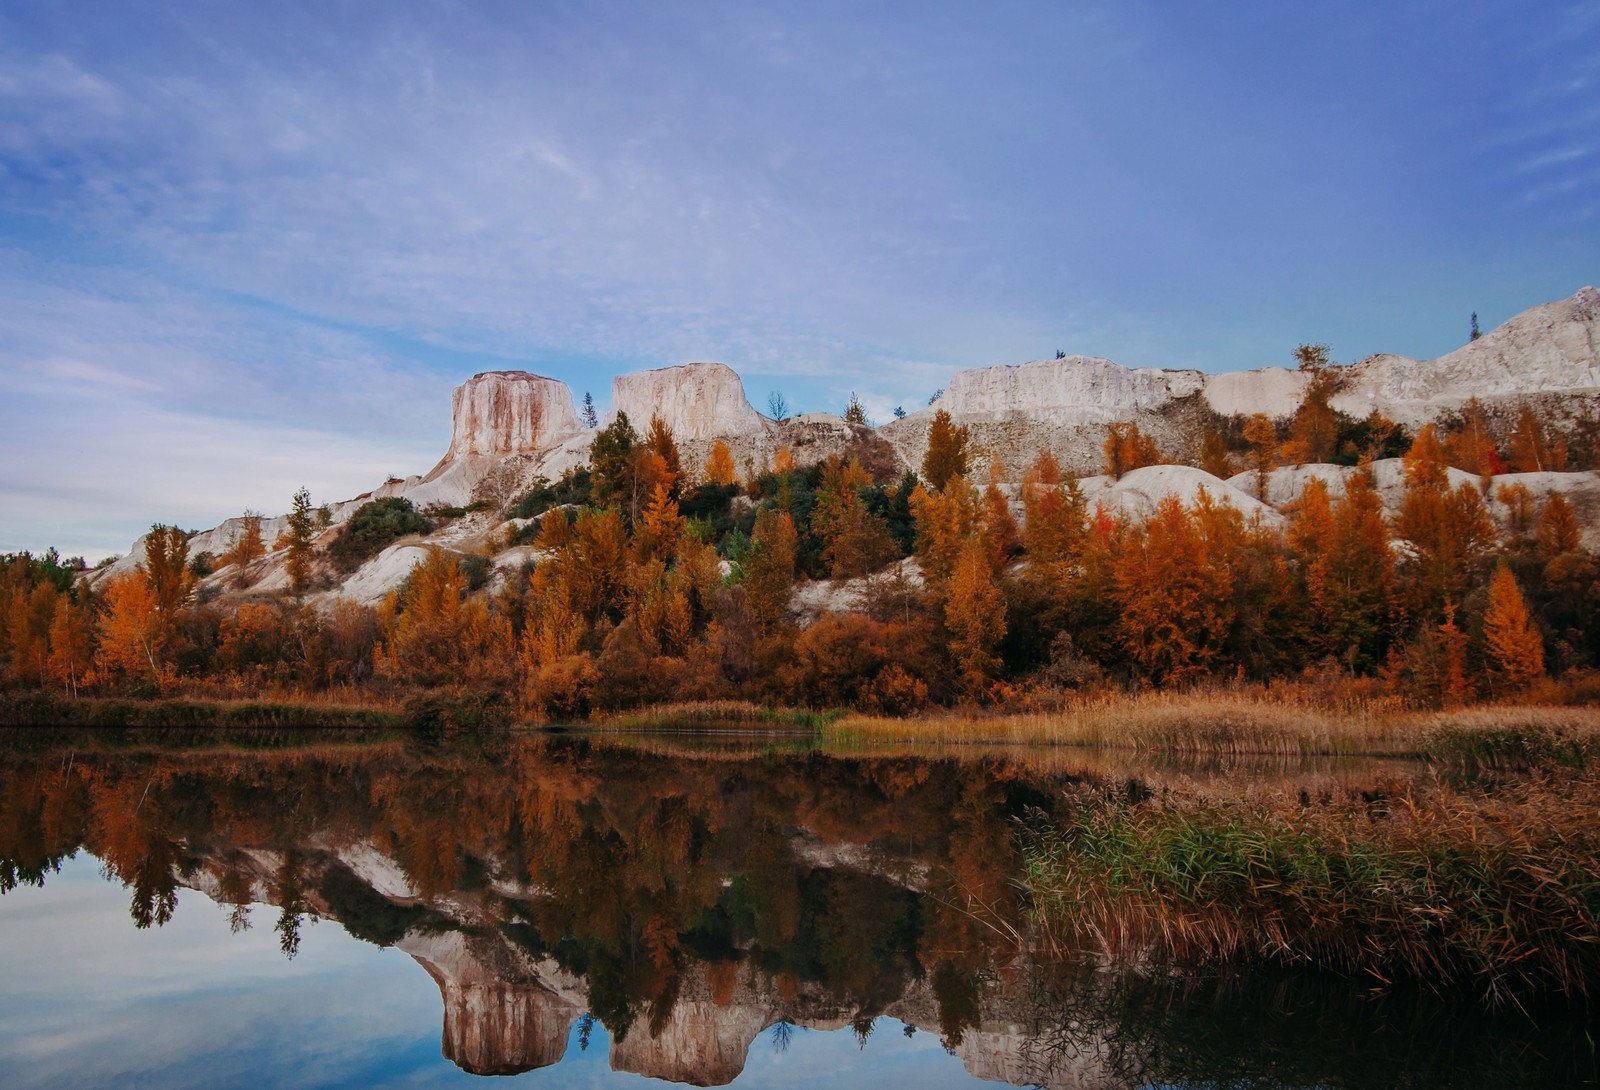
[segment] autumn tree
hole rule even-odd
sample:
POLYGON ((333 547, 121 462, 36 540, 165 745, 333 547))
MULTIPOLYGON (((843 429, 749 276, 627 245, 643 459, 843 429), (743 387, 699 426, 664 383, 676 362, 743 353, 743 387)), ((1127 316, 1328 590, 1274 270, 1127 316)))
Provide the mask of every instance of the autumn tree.
POLYGON ((1220 479, 1226 479, 1234 473, 1234 462, 1228 448, 1228 437, 1226 431, 1216 426, 1209 426, 1204 429, 1201 448, 1200 469, 1220 479))
POLYGON ((1270 471, 1277 465, 1279 452, 1276 428, 1271 418, 1264 413, 1255 413, 1244 424, 1243 437, 1249 447, 1249 465, 1254 475, 1256 499, 1266 502, 1270 471))
POLYGON ((843 419, 846 423, 856 425, 867 425, 867 419, 865 410, 855 392, 852 391, 849 402, 843 414, 843 419))
POLYGON ((1104 473, 1116 478, 1135 469, 1163 463, 1163 458, 1153 439, 1143 434, 1136 423, 1109 424, 1103 446, 1105 461, 1104 473))
POLYGON ((1570 504, 1560 492, 1552 492, 1545 501, 1540 514, 1538 537, 1539 556, 1547 562, 1560 555, 1576 551, 1581 547, 1581 532, 1579 524, 1570 504))
POLYGON ((1513 545, 1522 542, 1534 527, 1537 506, 1532 492, 1521 482, 1502 484, 1495 491, 1495 498, 1505 508, 1507 525, 1511 532, 1513 545))
POLYGON ((295 595, 303 594, 311 579, 314 542, 314 515, 308 490, 303 487, 294 494, 291 511, 287 517, 287 552, 285 567, 291 591, 295 595))
POLYGON ((1461 410, 1461 425, 1444 440, 1445 457, 1448 464, 1469 473, 1485 478, 1490 478, 1504 471, 1504 465, 1489 431, 1489 424, 1486 411, 1478 398, 1472 397, 1461 410))
POLYGON ((138 679, 159 682, 169 674, 163 657, 170 630, 160 613, 160 601, 142 572, 130 572, 111 577, 104 590, 102 611, 98 625, 98 648, 95 661, 97 671, 111 678, 138 679))
POLYGON ((513 637, 509 619, 492 611, 482 598, 467 599, 468 573, 456 555, 440 548, 429 548, 427 556, 415 565, 401 593, 393 597, 379 654, 380 667, 388 674, 427 684, 505 681, 512 663, 513 637))
POLYGON ((49 646, 48 668, 52 680, 72 695, 76 696, 80 686, 90 681, 93 661, 94 621, 88 609, 73 602, 66 595, 57 598, 49 632, 49 646))
POLYGON ((1021 535, 1009 501, 1000 487, 1004 472, 1003 464, 996 458, 991 463, 988 483, 983 493, 980 526, 984 547, 993 570, 999 572, 1021 547, 1021 535))
POLYGON ((611 424, 596 432, 590 446, 590 463, 593 492, 596 502, 602 505, 615 502, 624 502, 633 490, 631 477, 634 464, 633 451, 639 440, 625 411, 618 411, 611 424))
POLYGON ((264 556, 266 552, 263 534, 263 515, 248 508, 241 517, 233 544, 223 558, 224 563, 236 567, 235 583, 242 586, 246 577, 244 569, 264 556))
POLYGON ((940 585, 950 578, 962 550, 979 527, 979 507, 976 491, 961 477, 951 477, 943 491, 929 493, 919 485, 909 499, 916 526, 916 549, 925 579, 940 585))
POLYGON ((1380 659, 1392 603, 1394 576, 1394 561, 1381 499, 1375 489, 1370 469, 1365 463, 1357 473, 1347 476, 1343 493, 1333 507, 1333 529, 1326 567, 1326 620, 1328 628, 1321 638, 1330 651, 1346 657, 1352 666, 1373 667, 1380 659))
POLYGON ((1027 554, 1029 573, 1056 587, 1064 589, 1086 533, 1087 506, 1075 481, 1065 480, 1054 456, 1047 450, 1041 452, 1025 472, 1021 486, 1023 511, 1022 544, 1027 554))
POLYGON ((900 554, 885 519, 868 509, 861 492, 871 484, 871 478, 855 456, 845 459, 835 453, 824 462, 811 519, 812 530, 821 541, 830 572, 835 577, 860 576, 876 570, 900 554))
POLYGON ((1338 415, 1331 405, 1331 399, 1338 389, 1340 380, 1339 371, 1329 360, 1328 346, 1321 344, 1302 344, 1294 351, 1299 372, 1307 377, 1302 399, 1290 424, 1290 435, 1282 451, 1284 460, 1292 464, 1326 463, 1332 460, 1337 448, 1339 425, 1338 415))
POLYGON ((1489 659, 1507 689, 1514 692, 1524 690, 1544 674, 1544 651, 1541 637, 1532 624, 1524 599, 1508 566, 1502 561, 1497 566, 1490 584, 1488 607, 1484 615, 1484 637, 1489 659))
POLYGON ((1224 647, 1234 616, 1232 577, 1226 558, 1213 553, 1198 522, 1175 495, 1162 497, 1151 516, 1127 535, 1119 554, 1113 558, 1113 594, 1119 609, 1119 628, 1123 647, 1141 672, 1160 683, 1182 683, 1207 672, 1224 647))
POLYGON ((156 600, 159 611, 171 624, 193 587, 193 577, 188 566, 188 539, 186 534, 176 527, 157 524, 152 526, 144 541, 144 575, 156 600))
POLYGON ((655 557, 669 563, 675 554, 678 542, 688 521, 680 514, 679 505, 673 497, 665 480, 659 480, 655 483, 650 502, 643 512, 634 532, 634 553, 641 562, 655 557))
POLYGON ((656 484, 663 481, 676 498, 682 478, 681 458, 672 429, 659 414, 653 414, 644 444, 660 460, 651 478, 645 485, 644 492, 646 496, 652 495, 656 484))
POLYGON ((705 479, 710 485, 727 486, 734 484, 736 471, 735 463, 727 444, 720 437, 714 443, 708 456, 705 468, 705 479))
POLYGON ((964 425, 955 425, 949 412, 941 407, 935 413, 929 427, 926 451, 921 466, 922 479, 935 491, 942 491, 952 477, 966 477, 968 469, 967 445, 969 440, 969 429, 964 425))
POLYGON ((1558 468, 1553 464, 1552 447, 1544 421, 1536 409, 1524 401, 1520 406, 1516 423, 1510 439, 1510 470, 1515 473, 1539 472, 1558 468))
POLYGON ((1447 602, 1461 602, 1471 582, 1480 572, 1495 541, 1494 528, 1478 490, 1465 482, 1450 490, 1443 447, 1431 423, 1420 429, 1404 461, 1405 491, 1395 530, 1411 545, 1411 601, 1419 616, 1436 616, 1447 602))
POLYGON ((994 651, 1006 634, 1006 609, 1004 596, 994 581, 994 568, 981 540, 971 539, 962 549, 951 577, 946 601, 945 620, 951 635, 950 650, 960 672, 962 688, 971 696, 979 696, 987 690, 999 670, 1000 662, 994 651))
POLYGON ((789 513, 763 507, 757 515, 752 534, 750 555, 745 583, 749 611, 761 625, 769 628, 777 624, 787 612, 792 592, 798 538, 793 520, 789 513))

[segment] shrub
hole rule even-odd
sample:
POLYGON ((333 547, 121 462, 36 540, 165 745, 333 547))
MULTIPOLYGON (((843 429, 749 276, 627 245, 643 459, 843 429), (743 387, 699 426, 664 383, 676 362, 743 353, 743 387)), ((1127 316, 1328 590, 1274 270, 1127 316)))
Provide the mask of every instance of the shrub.
POLYGON ((417 511, 410 500, 400 497, 386 497, 365 504, 356 510, 328 551, 335 564, 343 571, 350 571, 394 541, 409 534, 431 532, 434 524, 417 511))

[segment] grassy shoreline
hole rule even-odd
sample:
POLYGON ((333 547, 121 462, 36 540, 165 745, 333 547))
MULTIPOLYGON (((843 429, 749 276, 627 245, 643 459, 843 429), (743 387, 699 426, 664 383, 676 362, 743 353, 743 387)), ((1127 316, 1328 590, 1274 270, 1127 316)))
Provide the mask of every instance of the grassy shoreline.
POLYGON ((1377 987, 1408 978, 1436 987, 1475 987, 1491 1005, 1538 993, 1591 997, 1600 986, 1600 837, 1591 820, 1600 802, 1600 781, 1591 774, 1544 764, 1532 775, 1503 777, 1493 784, 1414 777, 1334 800, 1165 798, 1134 805, 1124 800, 1087 800, 1061 819, 1033 820, 1020 832, 1024 889, 1047 944, 1114 963, 1166 964, 1187 967, 1261 962, 1332 969, 1377 987))
POLYGON ((609 735, 691 734, 807 738, 829 750, 856 752, 927 748, 1006 748, 1071 749, 1219 759, 1240 757, 1425 759, 1452 765, 1519 767, 1539 758, 1577 767, 1600 759, 1600 708, 1545 705, 1483 705, 1430 713, 1370 705, 1338 706, 1270 690, 1098 695, 1051 712, 972 714, 955 712, 900 719, 843 711, 781 708, 740 701, 673 703, 595 714, 587 720, 564 724, 523 723, 495 694, 419 693, 403 703, 359 704, 283 695, 265 699, 189 697, 148 698, 66 697, 41 693, 0 693, 0 727, 83 728, 337 729, 441 734, 549 729, 609 735))
POLYGON ((145 699, 85 697, 72 699, 37 694, 0 696, 0 728, 43 728, 138 729, 339 730, 393 732, 407 727, 406 717, 395 709, 277 700, 167 698, 145 699))

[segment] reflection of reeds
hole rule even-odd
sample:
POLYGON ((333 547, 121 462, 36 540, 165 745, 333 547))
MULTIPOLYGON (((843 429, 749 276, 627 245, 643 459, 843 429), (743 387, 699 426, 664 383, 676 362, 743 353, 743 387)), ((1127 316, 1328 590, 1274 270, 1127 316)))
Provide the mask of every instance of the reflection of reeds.
POLYGON ((1088 950, 1110 959, 1152 959, 1187 965, 1259 959, 1334 968, 1381 983, 1403 976, 1439 984, 1475 981, 1491 999, 1542 991, 1588 995, 1600 981, 1600 832, 1592 820, 1600 805, 1600 782, 1543 765, 1539 776, 1482 790, 1458 790, 1434 781, 1392 782, 1364 795, 1317 805, 1285 798, 1136 805, 1090 800, 1059 822, 1033 822, 1024 838, 1025 876, 1044 933, 1056 948, 1088 950))
POLYGON ((1057 711, 1019 715, 935 715, 911 720, 849 714, 823 726, 824 740, 833 745, 893 742, 952 744, 1005 743, 1061 745, 1214 756, 1243 754, 1424 756, 1447 735, 1532 730, 1592 741, 1600 735, 1600 711, 1579 708, 1499 706, 1430 713, 1411 712, 1380 705, 1333 706, 1300 697, 1295 691, 1264 688, 1195 693, 1153 692, 1135 695, 1097 695, 1057 711))
POLYGON ((760 731, 813 734, 837 714, 799 709, 777 708, 745 701, 725 700, 669 703, 632 710, 595 714, 588 727, 598 730, 655 731, 760 731))

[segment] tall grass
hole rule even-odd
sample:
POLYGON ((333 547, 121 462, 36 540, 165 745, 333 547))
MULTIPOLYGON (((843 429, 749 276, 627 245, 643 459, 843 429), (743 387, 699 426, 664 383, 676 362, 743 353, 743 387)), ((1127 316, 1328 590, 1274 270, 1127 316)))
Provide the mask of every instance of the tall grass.
POLYGON ((80 698, 70 699, 35 693, 13 694, 0 699, 0 727, 181 728, 254 729, 342 729, 389 730, 403 725, 402 717, 384 708, 327 704, 319 701, 80 698))
POLYGON ((1154 691, 1140 694, 1096 694, 1059 710, 1038 713, 984 715, 958 712, 906 720, 850 713, 825 725, 822 736, 828 744, 845 746, 878 743, 1059 745, 1195 755, 1367 756, 1432 756, 1435 752, 1459 754, 1467 739, 1495 734, 1563 737, 1587 752, 1593 752, 1600 735, 1600 708, 1498 706, 1442 712, 1414 712, 1381 703, 1330 705, 1298 695, 1295 690, 1275 687, 1203 692, 1154 691))
POLYGON ((1152 960, 1183 965, 1259 960, 1333 968, 1378 984, 1404 977, 1443 986, 1472 981, 1493 1001, 1529 993, 1592 994, 1600 985, 1600 788, 1590 776, 1552 774, 1485 792, 1455 790, 1441 782, 1385 787, 1357 799, 1323 806, 1254 800, 1189 806, 1171 802, 1133 806, 1116 800, 1085 803, 1063 822, 1032 821, 1023 835, 1024 887, 1030 892, 1043 934, 1056 949, 1093 953, 1109 960, 1152 960))

